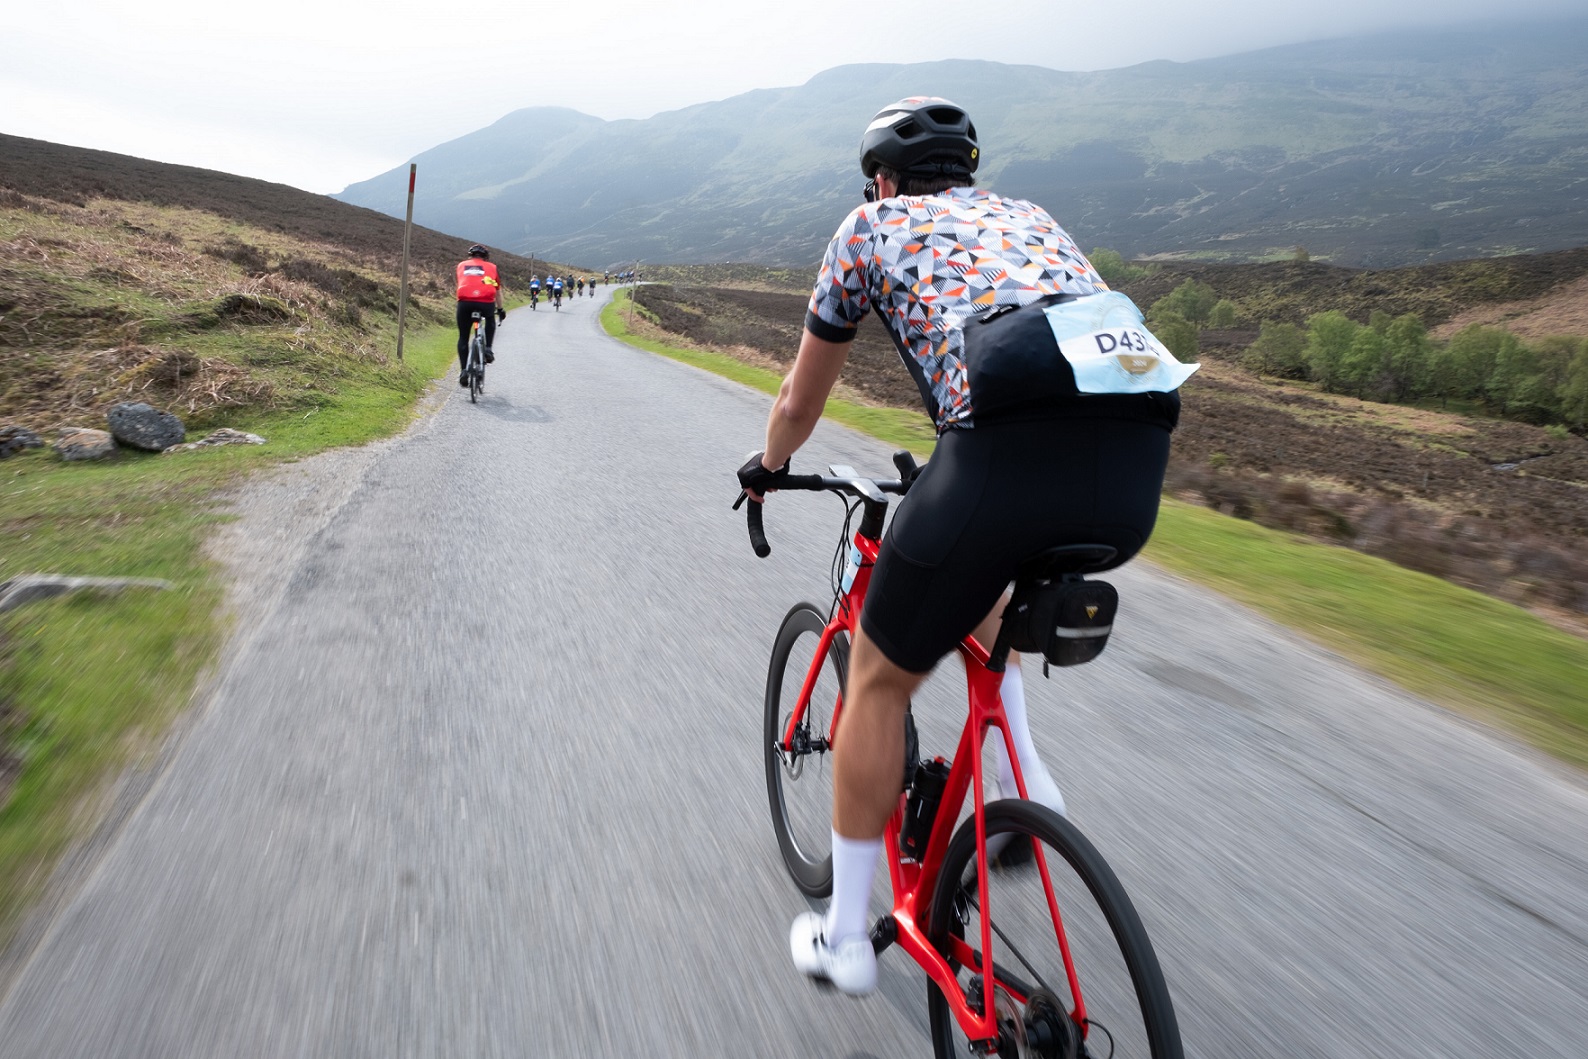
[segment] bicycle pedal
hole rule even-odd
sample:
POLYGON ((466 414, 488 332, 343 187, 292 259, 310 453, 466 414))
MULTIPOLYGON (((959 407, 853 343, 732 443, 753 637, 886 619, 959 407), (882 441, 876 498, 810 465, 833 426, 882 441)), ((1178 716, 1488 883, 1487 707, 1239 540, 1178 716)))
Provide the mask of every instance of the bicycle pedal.
POLYGON ((869 933, 874 952, 879 955, 894 944, 897 939, 897 923, 893 916, 885 915, 878 918, 873 925, 869 933))

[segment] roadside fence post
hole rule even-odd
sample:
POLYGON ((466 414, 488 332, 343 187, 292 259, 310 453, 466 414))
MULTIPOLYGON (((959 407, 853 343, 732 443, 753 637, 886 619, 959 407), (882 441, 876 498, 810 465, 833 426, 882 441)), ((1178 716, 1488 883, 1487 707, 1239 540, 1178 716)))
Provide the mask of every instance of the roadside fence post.
POLYGON ((404 233, 399 306, 396 356, 399 361, 403 361, 403 350, 406 310, 408 302, 410 248, 414 195, 417 163, 410 163, 406 216, 404 233))

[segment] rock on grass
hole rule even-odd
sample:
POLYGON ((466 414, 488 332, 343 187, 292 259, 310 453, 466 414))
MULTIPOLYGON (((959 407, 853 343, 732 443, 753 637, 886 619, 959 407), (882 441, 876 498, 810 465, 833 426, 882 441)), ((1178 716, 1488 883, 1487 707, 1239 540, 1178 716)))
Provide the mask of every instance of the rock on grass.
POLYGON ((171 413, 158 411, 146 403, 119 403, 108 412, 110 431, 116 442, 125 446, 153 452, 161 452, 186 440, 185 428, 180 419, 171 413))
POLYGON ((53 446, 54 450, 63 460, 72 461, 92 460, 105 457, 114 453, 116 448, 115 442, 110 432, 88 428, 65 428, 53 446))

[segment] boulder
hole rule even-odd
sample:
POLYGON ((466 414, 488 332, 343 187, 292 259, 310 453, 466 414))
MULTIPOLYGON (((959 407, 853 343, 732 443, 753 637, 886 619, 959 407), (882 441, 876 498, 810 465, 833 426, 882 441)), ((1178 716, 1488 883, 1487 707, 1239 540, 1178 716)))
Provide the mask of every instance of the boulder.
POLYGON ((116 442, 122 445, 147 451, 160 452, 185 440, 185 429, 180 419, 169 413, 159 411, 144 403, 122 403, 113 407, 108 414, 110 431, 116 442))
POLYGON ((34 448, 43 446, 43 441, 36 433, 19 426, 7 426, 0 429, 0 459, 8 457, 25 448, 34 448))
POLYGON ((108 456, 114 453, 116 448, 115 441, 110 432, 87 428, 64 428, 53 447, 63 460, 74 461, 96 459, 108 456))

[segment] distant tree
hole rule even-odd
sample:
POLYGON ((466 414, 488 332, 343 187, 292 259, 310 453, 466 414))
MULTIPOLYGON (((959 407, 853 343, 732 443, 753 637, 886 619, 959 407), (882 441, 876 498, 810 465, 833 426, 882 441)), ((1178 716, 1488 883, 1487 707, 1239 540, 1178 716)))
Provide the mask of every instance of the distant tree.
POLYGON ((1189 323, 1200 325, 1206 323, 1210 312, 1217 299, 1215 292, 1209 285, 1188 278, 1170 293, 1153 304, 1152 313, 1168 312, 1176 314, 1189 323))
POLYGON ((1299 326, 1288 323, 1263 322, 1257 340, 1242 353, 1241 365, 1258 376, 1268 375, 1286 378, 1307 378, 1306 335, 1299 326))
POLYGON ((1092 249, 1088 257, 1094 268, 1111 287, 1122 285, 1147 274, 1148 269, 1126 262, 1118 252, 1107 248, 1098 247, 1092 249))
POLYGON ((1333 310, 1312 315, 1308 320, 1305 355, 1312 378, 1327 391, 1340 393, 1347 384, 1346 362, 1357 332, 1363 328, 1339 311, 1333 310))
POLYGON ((1233 328, 1236 324, 1237 312, 1235 304, 1230 299, 1222 299, 1214 303, 1209 311, 1207 323, 1208 327, 1221 330, 1233 328))
POLYGON ((1505 417, 1542 425, 1564 419, 1560 394, 1568 379, 1573 359, 1580 347, 1580 340, 1567 337, 1545 339, 1535 345, 1520 343, 1502 343, 1497 351, 1495 370, 1490 382, 1505 417))
POLYGON ((1580 433, 1588 432, 1588 340, 1578 340, 1577 348, 1569 361, 1564 380, 1557 393, 1562 422, 1580 433))
POLYGON ((1396 318, 1383 330, 1387 345, 1386 372, 1385 380, 1391 400, 1402 402, 1418 400, 1429 393, 1431 376, 1433 344, 1428 337, 1425 325, 1417 314, 1408 313, 1396 318))
POLYGON ((1487 385, 1494 373, 1497 349, 1507 339, 1515 340, 1508 332, 1472 324, 1456 334, 1432 358, 1432 392, 1442 397, 1481 401, 1488 407, 1492 400, 1487 385))
POLYGON ((1357 328, 1343 362, 1341 371, 1342 383, 1338 390, 1352 393, 1357 397, 1386 400, 1387 385, 1385 379, 1387 373, 1388 343, 1382 334, 1371 326, 1357 328))
POLYGON ((1292 262, 1305 263, 1310 261, 1310 254, 1306 248, 1301 245, 1297 245, 1294 249, 1292 257, 1292 262))
POLYGON ((1161 299, 1154 306, 1147 319, 1150 330, 1169 351, 1184 362, 1193 361, 1199 353, 1198 328, 1174 310, 1160 308, 1165 300, 1161 299))
POLYGON ((1538 374, 1537 354, 1510 332, 1498 329, 1488 329, 1492 342, 1493 367, 1483 386, 1485 400, 1489 407, 1503 416, 1512 416, 1520 410, 1520 404, 1531 400, 1534 395, 1527 383, 1531 376, 1538 374))
POLYGON ((1368 326, 1381 335, 1385 334, 1394 318, 1387 311, 1376 309, 1370 313, 1368 326))

